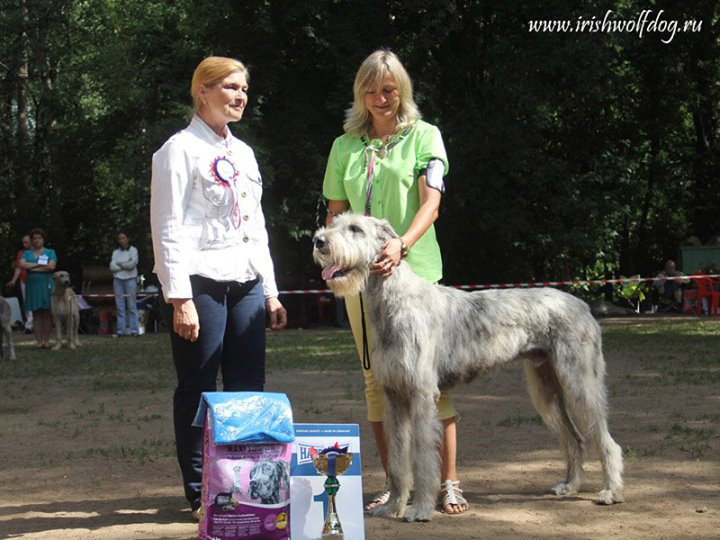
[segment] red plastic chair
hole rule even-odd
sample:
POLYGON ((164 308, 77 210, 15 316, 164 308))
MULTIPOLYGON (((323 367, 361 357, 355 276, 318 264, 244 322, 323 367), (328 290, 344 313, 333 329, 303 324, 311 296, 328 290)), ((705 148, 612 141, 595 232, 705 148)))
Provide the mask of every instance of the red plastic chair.
POLYGON ((708 298, 709 311, 709 315, 713 315, 720 316, 719 310, 720 292, 713 289, 713 284, 711 279, 706 277, 701 278, 694 278, 697 287, 696 308, 696 312, 698 316, 702 315, 702 298, 708 298))

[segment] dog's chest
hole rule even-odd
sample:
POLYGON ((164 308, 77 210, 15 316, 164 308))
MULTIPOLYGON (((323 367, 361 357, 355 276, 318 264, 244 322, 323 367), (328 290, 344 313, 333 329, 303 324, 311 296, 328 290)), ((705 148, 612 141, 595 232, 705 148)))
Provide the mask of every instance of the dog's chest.
POLYGON ((68 315, 74 313, 76 302, 76 295, 71 289, 66 289, 63 291, 57 291, 52 294, 52 306, 56 315, 68 315))

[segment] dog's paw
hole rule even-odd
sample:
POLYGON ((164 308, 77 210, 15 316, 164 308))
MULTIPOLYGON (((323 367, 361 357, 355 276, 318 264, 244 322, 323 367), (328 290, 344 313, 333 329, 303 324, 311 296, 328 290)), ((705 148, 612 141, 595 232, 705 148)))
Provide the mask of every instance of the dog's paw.
POLYGON ((76 349, 76 345, 73 343, 72 342, 69 346, 69 347, 71 350, 75 350, 76 349))
POLYGON ((566 482, 562 482, 551 488, 551 492, 556 495, 562 497, 574 495, 577 493, 577 488, 566 482))
POLYGON ((59 343, 52 347, 53 352, 54 351, 57 351, 61 349, 61 343, 60 345, 59 343))
POLYGON ((422 508, 418 505, 411 505, 406 511, 403 516, 403 520, 407 522, 427 522, 431 521, 432 517, 432 508, 422 508))
POLYGON ((615 503, 623 502, 623 496, 621 491, 617 491, 613 492, 612 490, 604 489, 598 493, 596 503, 600 505, 611 505, 615 503))

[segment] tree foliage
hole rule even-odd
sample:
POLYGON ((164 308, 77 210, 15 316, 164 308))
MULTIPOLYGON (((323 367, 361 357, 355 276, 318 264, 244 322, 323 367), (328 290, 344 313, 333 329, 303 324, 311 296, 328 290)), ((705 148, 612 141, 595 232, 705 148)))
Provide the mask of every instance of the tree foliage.
POLYGON ((417 98, 426 119, 441 128, 452 164, 438 227, 447 282, 643 274, 658 268, 663 257, 676 256, 680 240, 694 234, 704 241, 720 232, 720 159, 718 131, 720 49, 717 2, 706 0, 681 5, 668 1, 561 1, 319 0, 312 2, 257 0, 0 0, 0 227, 0 253, 7 269, 20 234, 36 224, 47 228, 64 266, 79 274, 83 265, 107 262, 117 230, 125 230, 138 247, 146 274, 152 267, 148 210, 151 155, 171 134, 186 125, 190 109, 189 83, 194 66, 211 53, 241 58, 250 68, 251 103, 246 117, 231 129, 255 149, 265 182, 265 208, 279 280, 317 277, 309 253, 326 157, 352 98, 352 81, 360 61, 375 48, 388 47, 398 52, 414 80, 417 98), (530 33, 529 19, 601 19, 609 8, 617 19, 635 19, 644 8, 669 19, 702 21, 702 31, 676 34, 669 44, 653 33, 530 33))

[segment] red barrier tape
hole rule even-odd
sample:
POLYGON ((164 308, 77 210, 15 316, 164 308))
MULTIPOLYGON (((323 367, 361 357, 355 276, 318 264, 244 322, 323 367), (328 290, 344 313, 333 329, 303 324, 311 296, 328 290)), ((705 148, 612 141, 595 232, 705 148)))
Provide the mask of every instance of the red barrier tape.
MULTIPOLYGON (((584 285, 627 284, 634 283, 651 282, 657 280, 657 277, 632 277, 630 278, 584 280, 552 281, 485 284, 450 285, 451 287, 468 290, 523 288, 550 287, 584 285)), ((329 294, 333 293, 331 289, 301 289, 297 290, 283 290, 279 291, 279 295, 298 295, 329 294)), ((677 276, 684 281, 693 279, 708 278, 715 279, 720 278, 720 274, 703 274, 699 275, 677 276)), ((83 294, 83 298, 113 298, 117 295, 111 294, 83 294)), ((160 293, 153 293, 143 292, 136 295, 138 298, 143 297, 156 296, 160 293)))

